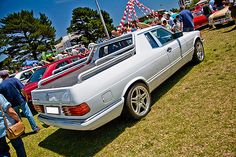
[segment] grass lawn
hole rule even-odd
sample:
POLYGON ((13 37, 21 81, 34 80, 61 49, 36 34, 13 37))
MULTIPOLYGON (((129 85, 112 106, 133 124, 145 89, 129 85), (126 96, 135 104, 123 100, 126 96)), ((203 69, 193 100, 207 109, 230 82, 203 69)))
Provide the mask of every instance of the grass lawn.
MULTIPOLYGON (((23 139, 27 153, 29 157, 36 157, 47 156, 51 157, 62 156, 71 156, 75 157, 84 156, 110 157, 117 156, 129 157, 158 156, 165 156, 169 157, 182 156, 201 156, 224 157, 236 157, 236 29, 232 26, 226 26, 219 29, 213 30, 203 30, 202 35, 205 40, 205 50, 206 58, 201 64, 194 66, 188 64, 181 69, 152 93, 153 104, 150 112, 145 118, 137 122, 125 121, 121 117, 94 131, 73 131, 60 129, 53 127, 44 128, 37 134, 30 134, 30 128, 27 120, 23 118, 23 120, 26 125, 26 135, 23 139)), ((14 150, 11 146, 11 154, 15 156, 14 150)))

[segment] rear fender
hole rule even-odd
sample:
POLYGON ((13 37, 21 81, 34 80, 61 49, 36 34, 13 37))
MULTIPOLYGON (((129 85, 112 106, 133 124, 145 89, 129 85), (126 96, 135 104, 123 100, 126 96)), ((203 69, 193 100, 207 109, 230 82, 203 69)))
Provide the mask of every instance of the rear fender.
POLYGON ((131 87, 132 87, 133 84, 137 82, 141 82, 147 85, 149 91, 149 85, 144 77, 138 76, 140 77, 137 77, 128 82, 128 83, 125 87, 123 91, 122 96, 125 97, 125 95, 129 89, 131 87))

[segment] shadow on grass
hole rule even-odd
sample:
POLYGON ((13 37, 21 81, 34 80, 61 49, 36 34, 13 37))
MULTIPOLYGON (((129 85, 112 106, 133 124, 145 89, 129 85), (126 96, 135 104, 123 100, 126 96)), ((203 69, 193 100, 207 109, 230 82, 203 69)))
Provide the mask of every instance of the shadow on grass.
POLYGON ((226 28, 234 25, 235 24, 234 21, 231 21, 231 22, 224 24, 220 24, 215 26, 216 28, 214 29, 218 30, 222 28, 226 28))
MULTIPOLYGON (((96 130, 92 131, 75 131, 59 129, 52 134, 47 137, 46 139, 39 143, 39 146, 59 154, 65 156, 81 156, 85 157, 89 156, 93 156, 105 147, 121 134, 125 129, 133 126, 136 122, 126 119, 122 117, 118 117, 118 118, 101 127, 96 130)), ((191 64, 187 64, 179 70, 171 77, 155 90, 152 92, 153 98, 153 104, 162 96, 166 93, 182 78, 192 69, 193 65, 191 64)))
POLYGON ((194 66, 192 63, 189 63, 185 65, 174 74, 158 87, 152 92, 152 101, 154 105, 155 103, 156 102, 166 93, 177 83, 179 82, 179 80, 183 78, 194 66))
POLYGON ((59 154, 63 156, 70 156, 77 157, 81 156, 86 157, 93 156, 110 143, 116 138, 127 128, 132 127, 135 123, 136 122, 124 120, 123 118, 119 117, 111 122, 93 131, 75 131, 69 130, 59 129, 52 134, 48 136, 45 140, 39 143, 39 146, 59 154))
POLYGON ((233 31, 236 30, 236 24, 233 28, 222 33, 228 33, 233 31))

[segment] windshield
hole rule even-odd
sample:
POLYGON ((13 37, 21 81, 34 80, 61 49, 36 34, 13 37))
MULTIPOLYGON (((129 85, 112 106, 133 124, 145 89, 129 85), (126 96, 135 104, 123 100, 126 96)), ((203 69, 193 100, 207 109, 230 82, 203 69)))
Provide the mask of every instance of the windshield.
POLYGON ((46 70, 46 66, 45 68, 41 68, 35 71, 34 73, 28 81, 28 83, 33 82, 39 82, 37 81, 41 80, 42 77, 46 70))

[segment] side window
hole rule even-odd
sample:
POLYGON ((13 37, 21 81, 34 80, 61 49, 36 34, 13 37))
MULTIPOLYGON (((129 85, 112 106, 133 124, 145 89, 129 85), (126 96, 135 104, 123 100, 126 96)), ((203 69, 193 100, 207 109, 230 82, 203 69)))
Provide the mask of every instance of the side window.
POLYGON ((26 72, 21 75, 20 80, 22 80, 29 79, 32 74, 32 71, 27 71, 29 72, 26 72))
POLYGON ((173 33, 168 32, 168 31, 161 28, 156 30, 155 30, 151 32, 162 44, 164 44, 170 41, 174 40, 172 34, 173 33))
POLYGON ((65 61, 60 63, 56 66, 55 70, 56 69, 57 69, 66 65, 70 63, 67 61, 65 61))
POLYGON ((156 48, 159 47, 155 40, 154 39, 151 35, 150 33, 145 33, 145 36, 148 41, 150 44, 152 48, 156 48))

